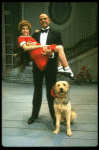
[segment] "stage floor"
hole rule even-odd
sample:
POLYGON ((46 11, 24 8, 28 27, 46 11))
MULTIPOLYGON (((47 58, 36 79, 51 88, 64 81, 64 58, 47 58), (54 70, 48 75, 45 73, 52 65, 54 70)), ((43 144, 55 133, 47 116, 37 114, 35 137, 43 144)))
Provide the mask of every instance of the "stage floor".
POLYGON ((77 118, 74 124, 71 124, 71 128, 73 135, 70 137, 66 135, 66 128, 64 124, 61 124, 60 128, 60 132, 56 135, 52 134, 55 128, 53 124, 52 118, 50 117, 46 96, 46 89, 44 84, 43 87, 43 93, 42 104, 39 116, 38 120, 37 118, 34 123, 30 125, 28 125, 27 121, 31 115, 32 107, 32 103, 34 87, 32 84, 25 84, 11 83, 2 81, 2 146, 7 147, 75 147, 84 146, 82 147, 91 146, 97 146, 98 144, 98 85, 94 83, 90 84, 84 84, 80 86, 76 84, 71 84, 71 89, 69 94, 70 100, 72 104, 72 108, 76 111, 77 115, 77 118))

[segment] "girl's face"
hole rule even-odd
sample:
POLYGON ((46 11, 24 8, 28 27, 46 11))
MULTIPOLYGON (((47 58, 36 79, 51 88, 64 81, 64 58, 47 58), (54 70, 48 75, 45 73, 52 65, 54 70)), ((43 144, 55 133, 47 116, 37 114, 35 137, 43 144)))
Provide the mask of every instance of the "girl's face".
POLYGON ((22 35, 25 36, 29 36, 29 30, 28 26, 23 26, 22 29, 22 35))

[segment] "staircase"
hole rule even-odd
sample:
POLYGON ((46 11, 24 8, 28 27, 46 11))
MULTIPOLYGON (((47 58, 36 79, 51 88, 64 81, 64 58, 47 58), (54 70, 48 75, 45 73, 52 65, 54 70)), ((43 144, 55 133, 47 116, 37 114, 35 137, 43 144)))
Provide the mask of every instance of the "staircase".
POLYGON ((32 71, 33 67, 31 66, 26 66, 24 70, 23 68, 23 71, 20 75, 19 79, 19 83, 32 83, 33 85, 33 72, 32 71))
POLYGON ((25 67, 22 72, 15 76, 16 75, 11 74, 5 78, 4 77, 4 81, 7 81, 11 82, 15 83, 13 82, 18 83, 32 83, 33 85, 33 76, 32 69, 33 69, 32 65, 28 65, 30 66, 25 66, 25 67))
MULTIPOLYGON (((90 68, 88 70, 91 75, 92 79, 92 81, 96 81, 98 78, 98 49, 97 45, 98 45, 97 35, 96 33, 92 35, 91 36, 86 38, 87 39, 83 39, 77 43, 72 46, 73 47, 66 48, 66 55, 68 62, 70 66, 73 71, 74 75, 77 75, 79 73, 82 66, 89 67, 90 65, 90 68)), ((33 84, 33 75, 31 62, 29 66, 25 66, 25 69, 23 69, 23 72, 19 73, 15 76, 16 75, 11 74, 5 78, 4 77, 4 81, 14 82, 21 83, 29 83, 33 84)), ((57 80, 66 80, 70 83, 74 83, 76 82, 67 77, 58 77, 57 80)), ((45 77, 43 83, 44 85, 45 83, 45 77)))
MULTIPOLYGON (((32 70, 33 68, 30 64, 29 66, 25 66, 25 69, 22 70, 24 71, 17 75, 16 76, 11 74, 5 78, 3 80, 7 82, 18 83, 20 83, 27 84, 25 83, 29 84, 33 84, 33 74, 32 70)), ((59 78, 57 75, 57 81, 62 80, 60 81, 65 81, 65 80, 69 82, 70 83, 74 83, 76 82, 72 80, 68 77, 60 76, 59 78)), ((43 84, 45 84, 45 77, 43 80, 43 84)))

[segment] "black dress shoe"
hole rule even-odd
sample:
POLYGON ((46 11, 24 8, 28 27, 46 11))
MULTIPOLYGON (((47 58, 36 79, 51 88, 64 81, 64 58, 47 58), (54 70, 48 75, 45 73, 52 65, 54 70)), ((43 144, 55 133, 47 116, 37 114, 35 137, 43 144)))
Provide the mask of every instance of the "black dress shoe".
POLYGON ((58 72, 56 73, 60 76, 63 75, 67 77, 70 77, 71 73, 65 72, 58 72))
POLYGON ((64 71, 64 76, 69 77, 71 77, 71 73, 65 72, 64 71))
POLYGON ((72 78, 71 76, 69 77, 73 80, 76 80, 76 77, 73 76, 72 78))
POLYGON ((35 120, 32 116, 31 116, 28 121, 28 124, 33 124, 35 120))

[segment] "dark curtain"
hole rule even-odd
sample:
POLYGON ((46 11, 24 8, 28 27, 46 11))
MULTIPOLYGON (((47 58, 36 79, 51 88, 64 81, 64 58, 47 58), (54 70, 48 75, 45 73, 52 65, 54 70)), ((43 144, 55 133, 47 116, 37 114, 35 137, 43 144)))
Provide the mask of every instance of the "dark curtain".
POLYGON ((14 56, 14 61, 15 67, 17 67, 24 63, 24 65, 28 65, 28 63, 29 63, 31 59, 28 52, 24 52, 24 51, 23 49, 18 47, 17 44, 17 39, 20 35, 19 31, 18 30, 18 25, 21 20, 22 22, 22 2, 9 2, 10 6, 10 12, 11 28, 12 35, 13 49, 13 54, 17 54, 18 55, 14 56))
POLYGON ((10 2, 10 15, 11 19, 10 17, 11 21, 11 26, 12 36, 13 46, 17 43, 17 39, 19 35, 20 37, 20 34, 18 30, 18 25, 19 23, 22 19, 22 2, 10 2))

